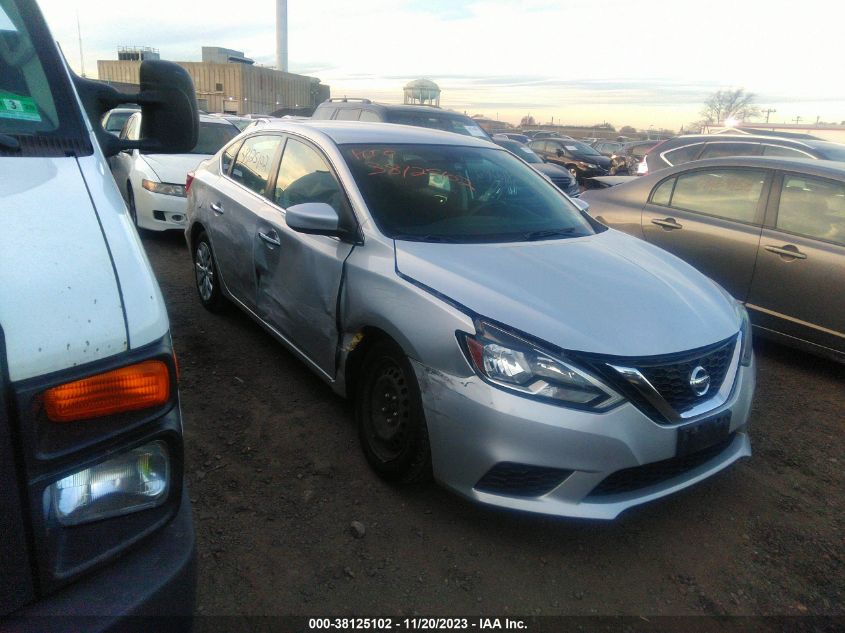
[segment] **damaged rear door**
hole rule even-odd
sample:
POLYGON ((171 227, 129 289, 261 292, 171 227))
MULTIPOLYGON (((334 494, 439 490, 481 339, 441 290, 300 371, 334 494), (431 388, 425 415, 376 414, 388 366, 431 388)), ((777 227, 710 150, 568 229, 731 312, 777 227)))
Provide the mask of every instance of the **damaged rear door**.
POLYGON ((257 211, 258 221, 253 252, 257 284, 257 309, 259 316, 274 328, 330 378, 334 378, 337 340, 337 301, 342 281, 344 262, 355 246, 336 237, 299 233, 289 228, 285 221, 285 208, 308 202, 324 202, 335 208, 343 222, 354 222, 349 204, 340 184, 324 156, 316 147, 297 138, 288 137, 279 166, 275 187, 268 187, 268 197, 273 205, 264 205, 257 211))

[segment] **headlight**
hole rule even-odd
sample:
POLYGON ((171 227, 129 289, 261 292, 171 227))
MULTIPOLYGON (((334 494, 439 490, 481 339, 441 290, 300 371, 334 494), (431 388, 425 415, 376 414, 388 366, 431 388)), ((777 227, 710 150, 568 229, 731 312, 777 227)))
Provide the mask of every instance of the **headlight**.
POLYGON ((143 446, 91 467, 72 474, 52 484, 45 491, 52 512, 61 524, 66 526, 77 525, 114 516, 127 514, 160 505, 166 500, 169 489, 170 461, 168 451, 164 442, 156 441, 143 446))
POLYGON ((598 166, 596 164, 588 163, 584 163, 584 167, 588 169, 596 169, 598 166))
POLYGON ((747 310, 741 303, 737 302, 737 311, 741 319, 741 329, 742 343, 740 361, 743 366, 750 366, 753 354, 752 335, 752 329, 749 315, 747 310))
POLYGON ((459 338, 471 365, 482 378, 497 386, 524 396, 540 399, 559 405, 592 410, 607 410, 623 402, 623 397, 593 376, 557 355, 532 343, 484 322, 477 322, 475 335, 458 332, 459 338))
POLYGON ((186 192, 185 185, 179 184, 157 182, 144 179, 142 183, 143 188, 152 192, 167 195, 182 197, 186 197, 186 192))

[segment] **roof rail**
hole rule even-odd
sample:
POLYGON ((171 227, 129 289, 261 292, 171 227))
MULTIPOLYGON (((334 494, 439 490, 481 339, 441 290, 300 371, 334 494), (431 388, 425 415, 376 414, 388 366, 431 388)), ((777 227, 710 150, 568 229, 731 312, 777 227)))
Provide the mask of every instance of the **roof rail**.
POLYGON ((373 102, 369 99, 363 98, 353 98, 344 97, 340 98, 329 98, 324 102, 348 102, 352 101, 359 102, 366 104, 370 104, 373 102))

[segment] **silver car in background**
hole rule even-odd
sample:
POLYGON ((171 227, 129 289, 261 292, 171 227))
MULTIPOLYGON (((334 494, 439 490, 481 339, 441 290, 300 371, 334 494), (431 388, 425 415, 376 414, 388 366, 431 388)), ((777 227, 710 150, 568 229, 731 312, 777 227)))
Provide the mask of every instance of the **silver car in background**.
POLYGON ((213 312, 229 301, 245 311, 340 394, 353 398, 362 447, 370 464, 384 478, 405 482, 433 477, 452 490, 482 503, 548 514, 611 519, 629 507, 670 494, 711 476, 750 452, 747 424, 755 382, 755 368, 746 311, 716 284, 667 252, 603 226, 576 208, 555 186, 509 153, 481 139, 384 123, 275 122, 241 135, 189 177, 187 242, 192 254, 200 301, 213 312))
POLYGON ((810 159, 765 157, 733 157, 697 161, 660 171, 618 186, 586 192, 583 199, 591 204, 591 214, 605 224, 644 239, 684 259, 723 286, 749 309, 755 330, 776 340, 845 363, 845 163, 810 159))

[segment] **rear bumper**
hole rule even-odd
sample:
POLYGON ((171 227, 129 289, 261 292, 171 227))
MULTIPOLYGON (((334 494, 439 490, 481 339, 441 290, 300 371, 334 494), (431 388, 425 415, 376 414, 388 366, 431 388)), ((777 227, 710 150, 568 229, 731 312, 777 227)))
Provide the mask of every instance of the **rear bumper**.
POLYGON ((184 489, 180 508, 174 519, 138 548, 122 556, 105 568, 9 616, 0 626, 4 633, 61 633, 150 632, 190 631, 196 600, 196 559, 195 536, 188 493, 184 489))

